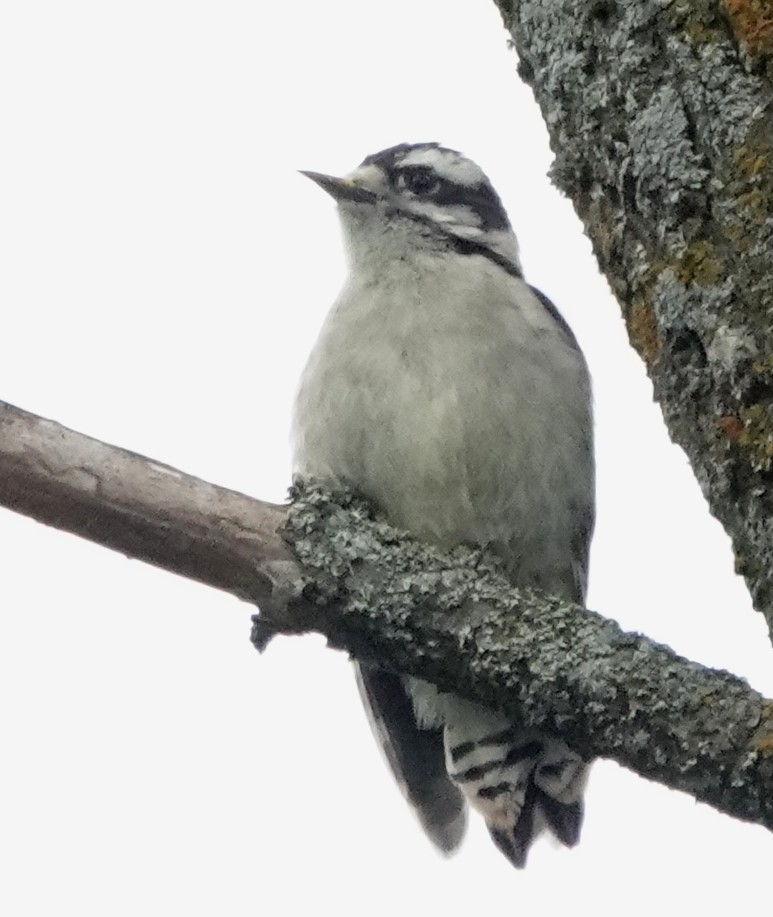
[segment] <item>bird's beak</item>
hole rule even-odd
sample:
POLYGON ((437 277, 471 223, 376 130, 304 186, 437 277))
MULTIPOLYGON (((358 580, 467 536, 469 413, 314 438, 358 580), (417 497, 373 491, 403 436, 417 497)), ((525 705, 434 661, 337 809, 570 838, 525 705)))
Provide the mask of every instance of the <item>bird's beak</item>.
POLYGON ((373 203, 377 198, 376 194, 346 177, 337 177, 311 171, 301 170, 301 174, 309 178, 330 194, 336 201, 352 201, 362 203, 373 203))

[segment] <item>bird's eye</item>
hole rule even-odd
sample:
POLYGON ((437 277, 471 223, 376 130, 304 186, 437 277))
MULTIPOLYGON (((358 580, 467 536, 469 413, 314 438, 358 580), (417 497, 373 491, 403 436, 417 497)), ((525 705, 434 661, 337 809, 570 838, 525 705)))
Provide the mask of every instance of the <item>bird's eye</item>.
POLYGON ((438 176, 429 166, 414 166, 404 168, 399 171, 396 182, 398 189, 404 189, 416 195, 428 195, 434 192, 438 187, 440 183, 438 176))

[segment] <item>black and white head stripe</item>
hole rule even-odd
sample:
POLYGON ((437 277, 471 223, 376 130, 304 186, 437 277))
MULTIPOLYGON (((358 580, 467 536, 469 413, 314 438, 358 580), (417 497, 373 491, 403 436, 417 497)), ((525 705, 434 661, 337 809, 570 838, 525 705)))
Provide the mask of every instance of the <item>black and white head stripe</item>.
POLYGON ((517 242, 502 202, 483 171, 473 162, 458 152, 435 143, 397 145, 366 157, 350 178, 371 188, 400 212, 444 238, 451 247, 460 254, 484 256, 513 276, 522 277, 517 242))
MULTIPOLYGON (((456 252, 467 255, 482 255, 498 265, 512 276, 523 278, 518 256, 517 242, 501 199, 480 167, 460 153, 434 142, 415 144, 400 144, 366 157, 356 172, 373 166, 382 173, 389 190, 399 197, 408 199, 405 211, 415 220, 430 226, 445 237, 456 252)), ((537 288, 530 286, 531 290, 559 326, 574 349, 579 352, 579 346, 571 329, 553 303, 537 288)))
POLYGON ((415 145, 401 144, 366 157, 361 166, 375 165, 383 171, 394 189, 411 192, 412 184, 416 185, 416 193, 442 207, 466 207, 476 217, 478 226, 484 230, 511 230, 511 225, 501 200, 484 173, 476 164, 458 152, 441 146, 437 143, 424 143, 415 145))

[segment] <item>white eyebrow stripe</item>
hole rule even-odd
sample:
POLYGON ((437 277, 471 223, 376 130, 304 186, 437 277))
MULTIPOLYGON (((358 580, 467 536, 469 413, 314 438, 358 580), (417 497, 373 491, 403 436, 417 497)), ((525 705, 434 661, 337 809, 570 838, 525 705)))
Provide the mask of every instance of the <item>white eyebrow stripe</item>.
POLYGON ((430 167, 441 177, 460 185, 471 187, 481 184, 485 179, 483 172, 476 164, 457 153, 449 150, 429 147, 416 149, 401 158, 400 165, 425 165, 430 167))
POLYGON ((429 202, 422 202, 416 208, 420 212, 440 224, 447 223, 454 225, 458 234, 480 234, 481 218, 472 208, 463 203, 452 206, 447 204, 439 205, 429 202))

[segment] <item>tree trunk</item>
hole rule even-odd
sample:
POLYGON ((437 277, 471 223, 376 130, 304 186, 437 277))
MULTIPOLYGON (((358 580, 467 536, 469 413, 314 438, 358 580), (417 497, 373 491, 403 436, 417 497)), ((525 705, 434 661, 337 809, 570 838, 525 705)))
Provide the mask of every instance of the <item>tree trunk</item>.
POLYGON ((614 2, 608 0, 496 0, 520 55, 519 73, 531 85, 546 121, 555 157, 552 179, 572 200, 591 240, 599 263, 621 305, 631 342, 646 364, 671 437, 685 450, 711 509, 732 537, 737 565, 773 635, 773 231, 773 143, 772 94, 773 14, 770 4, 724 0, 614 2))

